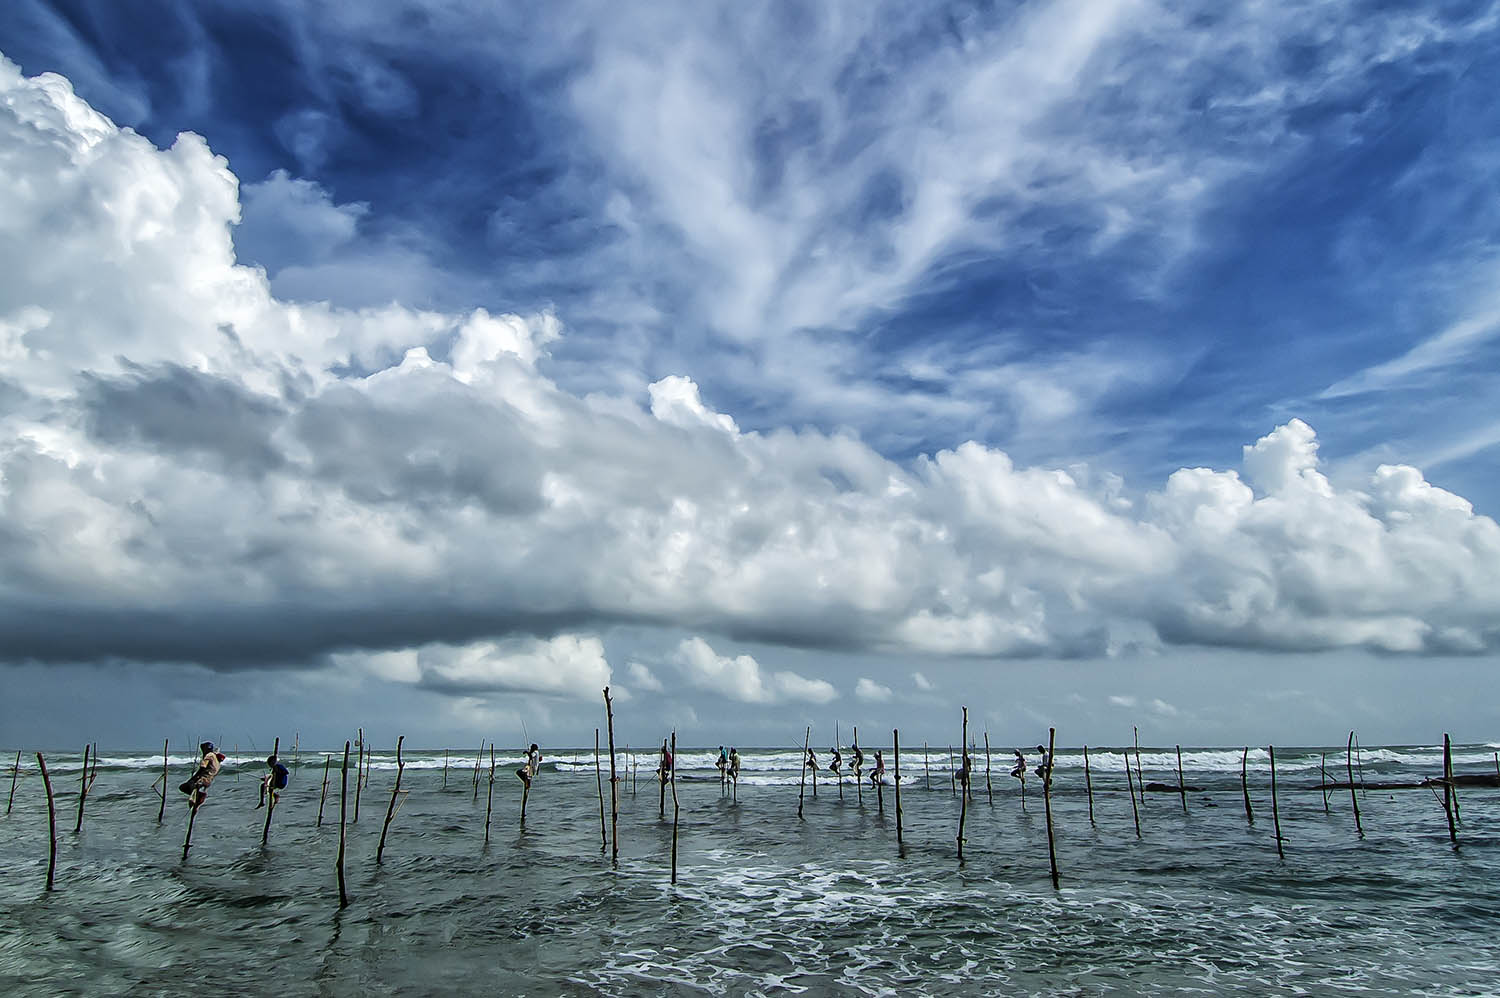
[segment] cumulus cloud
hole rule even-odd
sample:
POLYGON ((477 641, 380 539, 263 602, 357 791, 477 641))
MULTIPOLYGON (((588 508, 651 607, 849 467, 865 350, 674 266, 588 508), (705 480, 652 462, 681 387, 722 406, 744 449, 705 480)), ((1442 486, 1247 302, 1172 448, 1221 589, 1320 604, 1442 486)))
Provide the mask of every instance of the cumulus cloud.
POLYGON ((826 681, 806 678, 791 671, 781 671, 765 674, 756 660, 747 654, 731 657, 718 655, 702 638, 694 637, 680 642, 674 661, 690 685, 720 694, 732 700, 753 704, 766 704, 790 701, 801 701, 819 704, 830 702, 837 695, 834 687, 826 681))
POLYGON ((911 674, 912 681, 919 690, 926 692, 935 689, 934 685, 923 673, 918 671, 911 674))
POLYGON ((856 698, 868 702, 887 702, 893 698, 893 691, 889 687, 876 682, 866 677, 859 677, 854 691, 856 698))
MULTIPOLYGON (((748 431, 704 401, 689 373, 664 378, 640 395, 571 395, 547 376, 550 350, 567 335, 567 314, 447 314, 390 306, 354 310, 280 300, 260 270, 237 263, 230 232, 239 215, 236 178, 199 137, 185 134, 165 151, 94 112, 57 76, 29 79, 0 61, 0 359, 0 648, 8 661, 194 661, 221 668, 324 662, 330 654, 401 653, 369 666, 445 689, 513 688, 594 696, 610 678, 601 651, 580 635, 622 622, 791 646, 967 656, 1095 655, 1154 643, 1296 650, 1360 647, 1414 655, 1500 649, 1500 526, 1411 467, 1387 464, 1354 486, 1336 487, 1323 471, 1313 428, 1293 419, 1244 449, 1240 471, 1185 467, 1135 501, 1122 502, 1122 483, 1086 470, 1018 466, 1006 452, 971 441, 897 463, 849 432, 748 431)), ((830 684, 721 655, 695 637, 675 657, 689 680, 743 702, 828 701, 830 684)))
POLYGON ((630 663, 627 667, 626 674, 633 687, 641 691, 659 693, 664 691, 664 686, 650 668, 640 663, 630 663))

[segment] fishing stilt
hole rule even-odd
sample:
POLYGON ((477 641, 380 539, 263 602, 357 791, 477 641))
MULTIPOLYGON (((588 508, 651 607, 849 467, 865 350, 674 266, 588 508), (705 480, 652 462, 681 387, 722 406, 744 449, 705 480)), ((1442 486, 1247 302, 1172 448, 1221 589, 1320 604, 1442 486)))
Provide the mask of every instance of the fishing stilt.
MULTIPOLYGON (((397 772, 393 789, 377 850, 376 861, 378 866, 383 860, 383 851, 387 838, 389 828, 396 812, 397 802, 401 793, 401 783, 404 770, 404 762, 402 752, 404 741, 404 735, 399 735, 396 752, 397 772)), ((487 811, 486 826, 486 841, 488 840, 489 818, 487 811)), ((493 758, 491 780, 493 784, 493 758)))

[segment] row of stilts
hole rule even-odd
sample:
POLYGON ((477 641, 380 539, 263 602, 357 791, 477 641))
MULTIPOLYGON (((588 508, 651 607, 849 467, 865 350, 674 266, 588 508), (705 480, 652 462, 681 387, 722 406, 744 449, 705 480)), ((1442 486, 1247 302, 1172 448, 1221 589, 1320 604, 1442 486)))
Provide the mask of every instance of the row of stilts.
MULTIPOLYGON (((341 908, 349 904, 345 872, 347 831, 351 809, 354 823, 359 819, 362 791, 369 779, 371 758, 361 727, 356 741, 346 741, 339 773, 339 842, 335 866, 341 908), (351 752, 355 777, 352 809, 350 795, 351 752)), ((602 851, 609 850, 613 862, 619 862, 619 759, 615 748, 612 701, 608 686, 604 690, 608 745, 610 808, 606 818, 600 729, 595 729, 595 755, 602 851)), ((977 778, 970 753, 968 708, 963 706, 960 718, 962 761, 949 780, 960 803, 956 835, 956 857, 964 862, 965 828, 977 778)), ((1456 848, 1461 820, 1456 784, 1453 778, 1451 740, 1444 734, 1442 778, 1421 783, 1440 794, 1450 839, 1456 848)), ((1052 764, 1056 731, 1049 727, 1047 748, 1037 768, 1045 808, 1050 874, 1054 887, 1060 886, 1052 801, 1052 764)), ((1355 735, 1351 732, 1347 743, 1345 784, 1329 783, 1325 754, 1319 787, 1327 813, 1330 791, 1349 790, 1356 833, 1365 837, 1358 795, 1364 779, 1356 780, 1355 735)), ((660 813, 664 820, 667 794, 672 798, 671 883, 677 883, 680 810, 675 765, 659 769, 660 813)), ((1123 755, 1135 833, 1139 838, 1147 785, 1143 778, 1137 729, 1132 772, 1130 748, 1123 755)), ((374 861, 382 864, 388 835, 408 791, 402 790, 404 734, 397 740, 395 776, 374 861)), ((484 773, 485 747, 482 743, 473 768, 473 797, 476 804, 481 785, 488 782, 483 840, 489 844, 496 768, 495 745, 488 745, 488 774, 484 773)), ((45 889, 54 890, 57 852, 57 811, 51 778, 43 753, 37 752, 37 764, 47 795, 49 822, 49 852, 45 889)), ((97 777, 98 746, 85 746, 74 832, 82 831, 86 801, 97 777)), ((900 731, 892 729, 895 841, 904 855, 900 731)), ((1272 823, 1278 856, 1285 856, 1274 746, 1269 747, 1272 823)), ((816 796, 817 769, 812 763, 810 726, 805 733, 797 810, 799 820, 803 819, 809 772, 816 796)), ((1082 747, 1089 825, 1095 825, 1094 780, 1088 745, 1082 747)), ((1255 824, 1248 778, 1248 746, 1242 754, 1241 781, 1246 823, 1255 824)), ((268 844, 279 794, 273 787, 267 795, 261 844, 268 844)), ((316 824, 323 825, 334 755, 326 757, 316 824)), ((182 853, 185 861, 191 848, 194 823, 203 798, 192 795, 182 853)), ((168 743, 164 741, 158 823, 164 820, 168 790, 168 743)), ((988 732, 984 732, 984 788, 993 803, 988 732)), ((1184 813, 1188 812, 1180 746, 1177 750, 1177 791, 1184 813)), ((13 807, 22 758, 17 752, 6 815, 13 807)), ((523 777, 520 823, 524 828, 531 780, 523 777)), ((884 814, 884 781, 873 780, 879 813, 884 814)), ((738 779, 723 772, 720 786, 731 792, 738 779)), ((923 763, 926 785, 930 787, 930 769, 924 744, 923 763)), ((445 750, 442 786, 448 786, 449 756, 445 750)), ((667 741, 673 757, 677 756, 675 730, 667 741)), ((1152 783, 1148 789, 1168 792, 1174 788, 1152 783)), ((1496 755, 1496 782, 1500 785, 1500 755, 1496 755)), ((856 793, 863 795, 862 780, 855 776, 856 793)), ((1025 808, 1025 779, 1021 780, 1022 804, 1025 808)), ((843 795, 843 775, 838 775, 839 793, 843 795)), ((279 736, 272 754, 279 752, 279 736)))

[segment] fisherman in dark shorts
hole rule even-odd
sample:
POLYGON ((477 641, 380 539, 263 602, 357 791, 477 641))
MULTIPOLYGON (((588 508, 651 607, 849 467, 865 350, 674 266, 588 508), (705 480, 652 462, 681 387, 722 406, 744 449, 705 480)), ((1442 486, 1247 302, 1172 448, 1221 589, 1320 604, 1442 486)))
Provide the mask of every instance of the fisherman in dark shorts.
POLYGON ((1050 772, 1052 764, 1051 757, 1043 746, 1038 745, 1036 749, 1039 759, 1034 771, 1039 779, 1045 783, 1050 780, 1050 772))
POLYGON ((673 755, 668 746, 668 741, 664 739, 660 751, 660 761, 656 774, 659 780, 664 783, 670 779, 673 767, 673 755))
POLYGON ((539 769, 542 759, 542 755, 537 743, 532 743, 528 749, 526 761, 516 772, 517 776, 521 779, 525 787, 529 788, 539 769))
POLYGON ((837 746, 835 746, 830 749, 831 760, 828 767, 831 772, 835 774, 836 778, 841 778, 842 757, 837 746))
POLYGON ((870 773, 870 779, 873 786, 882 782, 886 769, 881 750, 877 748, 874 753, 874 766, 870 773))
POLYGON ((201 759, 193 775, 179 786, 179 791, 187 795, 189 799, 189 803, 195 807, 201 805, 211 784, 220 771, 221 766, 226 757, 221 753, 217 752, 212 742, 205 742, 200 744, 201 759))
POLYGON ((729 751, 730 774, 733 781, 737 784, 738 777, 741 766, 741 760, 736 748, 731 747, 729 751))
POLYGON ((857 780, 862 779, 862 770, 864 759, 864 755, 862 751, 856 743, 851 748, 853 765, 852 770, 857 780))
POLYGON ((1015 764, 1010 772, 1011 777, 1019 779, 1024 786, 1026 778, 1027 763, 1023 754, 1018 749, 1013 751, 1015 759, 1015 764))
POLYGON ((280 763, 277 755, 273 753, 266 760, 269 771, 260 781, 259 785, 260 797, 255 809, 259 809, 265 806, 268 793, 272 796, 273 805, 279 797, 279 792, 287 787, 289 780, 289 770, 284 764, 280 763))

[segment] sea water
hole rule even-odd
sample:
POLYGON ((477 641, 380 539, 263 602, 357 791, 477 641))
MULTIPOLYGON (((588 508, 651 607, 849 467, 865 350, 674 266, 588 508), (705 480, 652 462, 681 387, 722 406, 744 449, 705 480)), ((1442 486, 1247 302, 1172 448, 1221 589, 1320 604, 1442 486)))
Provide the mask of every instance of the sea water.
MULTIPOLYGON (((1045 802, 1033 775, 1022 794, 1007 757, 977 758, 962 864, 956 857, 960 802, 953 789, 948 751, 902 748, 903 848, 897 845, 894 788, 844 783, 802 781, 799 750, 746 749, 738 788, 721 788, 711 750, 678 754, 678 883, 670 883, 674 804, 653 779, 654 756, 620 757, 619 862, 603 849, 593 750, 548 751, 520 825, 519 750, 497 759, 488 844, 489 766, 454 758, 444 777, 443 751, 409 751, 382 864, 374 856, 396 777, 393 753, 377 752, 354 824, 352 770, 347 829, 348 908, 339 909, 335 864, 339 835, 339 748, 318 823, 325 754, 302 749, 263 847, 257 759, 231 758, 196 820, 191 852, 182 858, 188 808, 175 786, 192 772, 193 758, 173 756, 165 821, 158 823, 161 754, 104 750, 80 834, 74 834, 81 755, 48 752, 58 810, 57 889, 46 893, 47 807, 34 756, 24 760, 13 812, 0 821, 0 990, 5 994, 579 994, 641 995, 928 994, 1492 994, 1500 992, 1500 790, 1461 789, 1457 848, 1436 792, 1373 786, 1441 775, 1441 746, 1364 747, 1359 804, 1365 835, 1357 835, 1349 790, 1319 791, 1324 752, 1331 781, 1345 779, 1344 747, 1276 750, 1283 858, 1276 856, 1267 752, 1252 749, 1245 760, 1255 823, 1246 822, 1239 749, 1183 749, 1186 812, 1177 793, 1147 792, 1136 837, 1122 747, 1090 749, 1094 820, 1091 824, 1082 752, 1058 750, 1051 805, 1061 887, 1051 886, 1045 802)), ((1177 786, 1176 751, 1142 748, 1140 759, 1146 781, 1177 786)), ((1493 744, 1454 747, 1456 773, 1495 772, 1493 744)))

